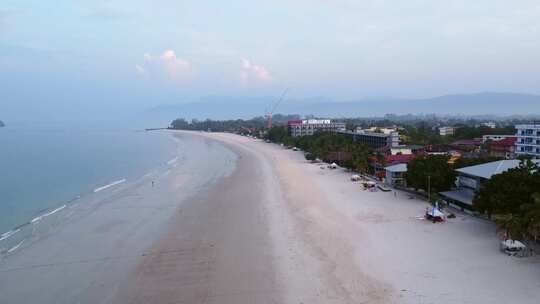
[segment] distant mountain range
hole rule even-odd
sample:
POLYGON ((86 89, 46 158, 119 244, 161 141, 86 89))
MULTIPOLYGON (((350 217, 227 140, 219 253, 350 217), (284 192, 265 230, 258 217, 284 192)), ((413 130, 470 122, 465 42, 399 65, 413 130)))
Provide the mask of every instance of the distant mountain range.
MULTIPOLYGON (((387 114, 410 114, 467 115, 521 115, 540 114, 540 95, 509 93, 487 93, 450 95, 421 99, 405 99, 377 98, 347 101, 332 101, 327 99, 319 98, 300 100, 285 100, 276 108, 275 113, 311 115, 322 117, 357 117, 380 116, 387 114)), ((214 119, 247 118, 264 115, 266 109, 275 103, 276 98, 266 97, 254 98, 210 97, 197 102, 163 105, 150 109, 146 114, 150 116, 172 119, 180 117, 188 119, 194 118, 201 119, 209 118, 214 119)))

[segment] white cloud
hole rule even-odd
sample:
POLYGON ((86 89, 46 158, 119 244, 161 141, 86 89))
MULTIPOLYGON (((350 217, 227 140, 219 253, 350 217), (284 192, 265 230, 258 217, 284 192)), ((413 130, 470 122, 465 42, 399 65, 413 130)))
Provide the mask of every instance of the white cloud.
POLYGON ((254 64, 247 59, 243 58, 241 60, 241 71, 240 75, 242 82, 246 82, 252 79, 263 81, 268 81, 272 79, 272 75, 266 67, 259 65, 254 64))
POLYGON ((138 74, 145 74, 146 71, 141 65, 137 64, 136 63, 135 68, 138 74))
POLYGON ((192 64, 188 60, 178 57, 173 49, 165 49, 162 54, 154 55, 147 53, 144 54, 144 63, 135 65, 137 73, 142 74, 151 74, 158 77, 164 74, 170 79, 175 79, 184 80, 190 78, 192 73, 192 64))

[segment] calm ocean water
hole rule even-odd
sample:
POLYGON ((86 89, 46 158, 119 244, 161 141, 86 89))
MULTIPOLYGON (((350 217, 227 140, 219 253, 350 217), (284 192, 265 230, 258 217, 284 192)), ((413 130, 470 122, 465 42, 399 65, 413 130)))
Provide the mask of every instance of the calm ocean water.
POLYGON ((131 180, 144 175, 154 168, 167 163, 175 154, 176 144, 170 135, 154 132, 147 132, 134 130, 53 126, 10 126, 0 129, 0 235, 45 213, 53 211, 70 201, 116 181, 131 180))

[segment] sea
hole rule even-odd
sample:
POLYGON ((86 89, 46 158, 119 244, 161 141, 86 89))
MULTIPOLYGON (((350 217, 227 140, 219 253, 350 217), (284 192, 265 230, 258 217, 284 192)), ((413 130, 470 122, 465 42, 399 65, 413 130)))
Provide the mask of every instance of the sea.
POLYGON ((130 127, 81 126, 73 124, 25 123, 9 125, 0 129, 0 251, 13 250, 18 244, 13 242, 26 239, 21 235, 31 233, 29 226, 35 227, 39 222, 53 217, 84 198, 138 179, 161 167, 165 166, 175 159, 177 144, 172 136, 163 132, 150 132, 130 127))

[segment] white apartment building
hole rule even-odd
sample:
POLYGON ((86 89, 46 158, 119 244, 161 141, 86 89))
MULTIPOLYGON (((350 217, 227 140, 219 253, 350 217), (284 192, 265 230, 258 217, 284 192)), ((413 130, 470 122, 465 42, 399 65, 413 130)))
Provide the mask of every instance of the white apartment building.
POLYGON ((288 122, 289 134, 293 137, 312 135, 316 132, 336 132, 345 130, 345 123, 341 122, 335 122, 331 120, 325 119, 310 119, 306 120, 292 120, 288 122))
POLYGON ((449 126, 444 126, 446 127, 439 127, 439 132, 440 136, 443 136, 454 135, 455 129, 457 128, 449 126))
POLYGON ((517 133, 516 135, 517 137, 515 152, 517 156, 523 155, 527 155, 532 156, 535 158, 540 158, 540 123, 536 123, 532 124, 528 124, 516 125, 517 133))
POLYGON ((484 122, 479 125, 482 126, 494 129, 497 126, 495 122, 484 122))

